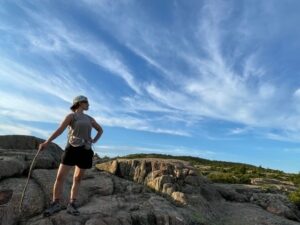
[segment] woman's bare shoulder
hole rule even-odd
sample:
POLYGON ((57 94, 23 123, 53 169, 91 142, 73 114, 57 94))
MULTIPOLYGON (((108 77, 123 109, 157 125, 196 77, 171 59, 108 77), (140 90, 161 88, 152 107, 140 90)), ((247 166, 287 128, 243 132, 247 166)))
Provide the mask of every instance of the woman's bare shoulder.
POLYGON ((92 121, 96 120, 91 116, 87 114, 84 114, 92 121))

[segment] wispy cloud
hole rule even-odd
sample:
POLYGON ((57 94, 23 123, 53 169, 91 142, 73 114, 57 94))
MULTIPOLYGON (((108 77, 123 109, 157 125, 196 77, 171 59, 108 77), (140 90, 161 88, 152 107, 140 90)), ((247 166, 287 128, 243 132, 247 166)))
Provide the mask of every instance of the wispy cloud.
POLYGON ((33 28, 26 27, 24 31, 9 29, 9 32, 19 35, 22 33, 23 37, 30 45, 30 51, 46 59, 47 63, 56 67, 45 76, 44 71, 31 69, 16 62, 6 59, 2 56, 1 67, 1 80, 8 85, 12 85, 20 89, 25 89, 42 94, 42 95, 49 94, 64 101, 60 105, 54 112, 51 103, 47 106, 40 101, 36 100, 33 96, 27 97, 21 94, 15 93, 14 95, 3 92, 2 98, 6 100, 6 105, 2 112, 3 115, 17 119, 36 121, 46 120, 53 121, 61 120, 60 116, 67 111, 65 107, 68 102, 79 93, 88 95, 93 90, 93 96, 91 96, 91 103, 95 102, 94 112, 102 112, 101 123, 108 126, 115 126, 141 130, 159 133, 163 133, 187 136, 187 132, 161 128, 153 126, 149 121, 139 118, 134 118, 126 115, 126 111, 130 111, 130 108, 121 110, 121 106, 105 101, 105 97, 94 87, 89 87, 89 82, 78 73, 74 75, 75 70, 69 71, 67 67, 59 64, 55 57, 59 55, 70 57, 71 51, 76 52, 85 56, 92 62, 123 78, 130 87, 138 93, 140 93, 140 87, 126 65, 122 62, 121 55, 112 49, 110 49, 100 40, 88 34, 83 37, 74 33, 70 33, 63 23, 58 20, 49 20, 48 15, 36 12, 21 3, 21 7, 34 22, 37 26, 33 28), (25 105, 33 105, 39 109, 34 112, 25 105), (99 96, 101 100, 101 104, 99 104, 99 96), (49 74, 55 72, 53 76, 49 74), (121 115, 119 111, 123 111, 121 115))
POLYGON ((11 134, 22 135, 31 135, 38 136, 43 138, 47 138, 50 134, 50 132, 45 130, 22 124, 15 124, 11 123, 5 124, 3 122, 0 126, 0 134, 3 135, 11 134))
POLYGON ((294 131, 284 130, 280 132, 266 132, 264 135, 266 138, 278 141, 290 142, 294 142, 299 143, 300 141, 300 132, 298 131, 294 131))
MULTIPOLYGON (((148 83, 144 87, 151 99, 157 101, 147 109, 162 112, 172 109, 186 117, 188 121, 196 117, 206 117, 240 123, 249 127, 289 129, 300 129, 296 116, 291 115, 290 109, 293 106, 278 108, 281 103, 286 104, 285 95, 282 91, 282 84, 274 82, 267 68, 260 59, 262 52, 261 47, 249 48, 249 44, 255 35, 254 27, 247 28, 245 19, 248 15, 247 7, 241 14, 241 22, 236 24, 236 29, 233 29, 235 42, 228 51, 226 51, 227 39, 231 34, 223 26, 225 22, 230 21, 233 11, 230 3, 225 3, 221 1, 212 1, 205 4, 199 12, 199 20, 190 26, 195 27, 194 32, 187 34, 198 40, 198 43, 174 42, 179 39, 186 40, 186 35, 177 30, 176 37, 170 37, 168 32, 161 32, 165 27, 155 24, 156 32, 161 34, 159 39, 153 37, 153 32, 139 32, 146 26, 151 31, 153 24, 146 23, 146 18, 140 17, 138 21, 133 19, 137 16, 132 9, 126 21, 122 14, 118 18, 110 17, 110 13, 120 12, 122 7, 127 5, 117 4, 110 8, 100 7, 100 11, 106 14, 107 20, 99 22, 103 27, 106 21, 112 27, 111 31, 115 33, 115 38, 120 37, 127 45, 131 49, 150 64, 164 74, 170 74, 169 70, 174 71, 174 62, 183 62, 188 69, 184 71, 178 67, 176 74, 185 74, 185 78, 174 76, 173 82, 177 85, 175 91, 172 86, 159 85, 155 83, 148 83), (118 29, 117 24, 123 19, 123 25, 128 29, 118 29), (156 60, 157 48, 163 53, 156 60), (172 62, 166 60, 165 55, 172 58, 172 62), (201 49, 200 53, 193 49, 201 49), (137 38, 143 40, 138 43, 137 38), (172 46, 172 52, 168 47, 172 46), (165 45, 166 39, 169 44, 165 45)), ((144 102, 138 101, 135 108, 131 103, 132 108, 140 112, 142 106, 149 106, 148 102, 144 97, 144 102)), ((134 102, 137 98, 126 97, 126 102, 134 102)), ((240 133, 246 131, 238 129, 233 133, 240 133)), ((89 3, 98 4, 93 2, 89 3)))
POLYGON ((113 117, 105 116, 107 117, 96 116, 95 118, 103 124, 114 127, 121 127, 129 129, 144 131, 152 132, 157 133, 174 135, 183 136, 191 136, 190 132, 178 129, 171 129, 159 128, 159 124, 158 126, 150 122, 153 120, 147 119, 147 120, 129 116, 125 115, 118 115, 118 117, 113 117))
MULTIPOLYGON (((272 78, 268 65, 262 59, 264 45, 250 46, 254 38, 259 43, 263 37, 255 35, 256 26, 248 26, 251 8, 245 7, 238 13, 238 18, 230 30, 227 25, 232 23, 232 16, 235 12, 232 2, 210 1, 195 10, 195 15, 184 28, 175 18, 171 24, 151 22, 149 12, 142 13, 141 6, 134 1, 123 1, 119 2, 86 0, 74 3, 74 7, 81 7, 88 18, 102 31, 112 38, 125 50, 133 53, 148 65, 141 70, 148 75, 146 80, 135 69, 133 59, 129 59, 125 53, 99 35, 77 24, 75 20, 64 20, 61 15, 56 17, 46 10, 36 9, 22 2, 17 3, 26 15, 26 20, 17 29, 0 22, 0 30, 23 40, 27 47, 17 46, 23 50, 27 50, 33 55, 44 59, 45 66, 38 65, 35 69, 22 65, 26 62, 15 62, 3 53, 0 64, 0 79, 7 84, 17 86, 22 90, 32 90, 42 95, 48 95, 60 101, 54 116, 48 106, 41 103, 38 99, 22 98, 21 92, 7 96, 6 92, 2 91, 6 99, 7 106, 2 106, 1 114, 16 118, 23 116, 28 119, 37 120, 49 119, 58 121, 58 114, 63 113, 73 97, 79 93, 91 96, 91 110, 104 125, 139 130, 184 136, 192 136, 193 124, 199 124, 207 118, 238 123, 242 128, 231 129, 231 134, 240 134, 260 128, 277 128, 288 132, 278 134, 266 133, 266 137, 273 139, 280 138, 293 140, 300 129, 297 115, 291 110, 300 110, 298 105, 299 90, 290 89, 272 78), (122 85, 111 84, 111 79, 103 85, 120 91, 115 97, 108 89, 100 91, 94 79, 89 81, 90 76, 84 74, 74 62, 75 55, 83 58, 99 70, 105 70, 105 76, 114 76, 120 78, 122 85), (36 113, 32 113, 25 104, 26 101, 39 107, 36 113), (47 66, 51 68, 47 72, 47 66)), ((173 15, 177 19, 181 11, 177 7, 173 15)), ((103 74, 99 72, 99 81, 103 78, 103 74)))
POLYGON ((15 134, 26 135, 30 135, 31 133, 31 131, 23 127, 19 127, 11 125, 5 125, 1 124, 0 127, 0 134, 2 135, 11 134, 9 133, 15 134))
POLYGON ((79 93, 86 93, 85 89, 77 82, 73 82, 79 79, 83 79, 75 75, 71 76, 68 71, 60 67, 59 74, 57 75, 42 71, 33 69, 16 62, 1 57, 0 66, 0 73, 1 77, 0 79, 4 84, 4 82, 11 86, 14 86, 21 90, 22 89, 36 91, 40 93, 46 93, 56 97, 61 100, 69 102, 71 98, 79 93))
POLYGON ((248 133, 250 131, 254 129, 250 127, 246 127, 238 128, 240 127, 232 129, 229 131, 230 136, 231 135, 238 135, 248 133))
POLYGON ((24 96, 21 94, 7 94, 6 92, 0 91, 1 95, 0 99, 1 103, 0 110, 1 108, 0 115, 7 118, 11 118, 19 120, 28 121, 44 122, 45 121, 53 122, 57 122, 61 120, 61 115, 65 115, 67 111, 61 107, 51 106, 42 103, 28 96, 24 96))
MULTIPOLYGON (((31 51, 36 51, 42 53, 64 54, 66 56, 70 55, 72 51, 81 54, 94 63, 120 77, 135 91, 139 93, 140 89, 139 85, 130 71, 126 64, 123 63, 122 56, 117 52, 111 48, 110 48, 99 38, 96 39, 93 35, 85 32, 84 36, 80 35, 81 29, 74 24, 70 27, 66 26, 63 22, 57 19, 53 19, 50 14, 45 11, 36 11, 22 3, 19 3, 19 5, 35 23, 36 27, 24 27, 22 34, 31 46, 31 51), (70 29, 78 31, 76 32, 70 32, 70 29)), ((20 33, 20 31, 16 29, 15 33, 20 33)))
MULTIPOLYGON (((38 99, 30 94, 28 95, 22 93, 9 93, 5 91, 1 91, 0 99, 2 103, 0 114, 5 117, 10 118, 27 121, 51 122, 58 123, 63 119, 63 115, 67 114, 71 99, 79 93, 88 94, 88 86, 82 86, 86 81, 83 77, 79 78, 83 81, 79 88, 78 78, 69 76, 68 74, 60 73, 55 76, 51 76, 46 80, 41 72, 32 70, 24 67, 16 63, 3 59, 0 64, 1 72, 0 71, 2 85, 11 85, 15 86, 20 90, 22 90, 39 93, 41 95, 49 94, 56 98, 60 99, 61 103, 59 104, 53 99, 49 104, 42 99, 38 99), (31 110, 33 106, 35 110, 31 110)), ((101 105, 98 103, 100 94, 96 90, 91 97, 89 95, 93 112, 103 116, 96 116, 96 118, 101 124, 106 126, 123 127, 128 129, 132 129, 158 133, 185 136, 190 136, 189 132, 183 131, 159 128, 152 124, 151 121, 136 117, 133 117, 126 115, 126 111, 121 112, 122 110, 117 106, 111 107, 107 101, 103 100, 101 105)), ((27 134, 31 131, 25 129, 21 132, 27 134)), ((10 129, 10 131, 19 130, 21 129, 10 129)), ((63 68, 59 69, 62 73, 63 68)))

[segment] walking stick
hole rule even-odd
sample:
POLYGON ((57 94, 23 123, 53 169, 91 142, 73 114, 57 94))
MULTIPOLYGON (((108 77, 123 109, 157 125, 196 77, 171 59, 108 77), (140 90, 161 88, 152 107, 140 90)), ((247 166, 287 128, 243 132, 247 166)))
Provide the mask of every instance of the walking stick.
POLYGON ((37 152, 32 161, 29 171, 26 183, 21 196, 19 207, 19 212, 22 212, 22 207, 23 201, 25 194, 29 181, 31 174, 32 170, 34 166, 35 161, 41 150, 40 147, 37 152))

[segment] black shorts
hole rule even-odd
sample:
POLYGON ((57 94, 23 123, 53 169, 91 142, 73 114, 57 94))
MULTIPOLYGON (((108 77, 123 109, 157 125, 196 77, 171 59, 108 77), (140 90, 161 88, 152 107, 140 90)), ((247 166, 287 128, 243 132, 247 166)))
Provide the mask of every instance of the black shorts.
POLYGON ((69 144, 68 144, 65 149, 65 151, 62 156, 61 161, 62 164, 70 166, 75 166, 75 165, 82 169, 90 169, 92 166, 93 158, 94 154, 93 150, 89 149, 90 150, 85 149, 84 146, 76 147, 74 147, 69 144))

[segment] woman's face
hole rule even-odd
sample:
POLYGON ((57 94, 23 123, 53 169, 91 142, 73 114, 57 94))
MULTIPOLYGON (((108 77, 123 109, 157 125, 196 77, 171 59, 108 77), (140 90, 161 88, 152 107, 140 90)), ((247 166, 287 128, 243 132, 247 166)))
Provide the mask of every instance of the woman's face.
POLYGON ((88 110, 89 106, 89 102, 87 101, 84 101, 80 102, 80 104, 84 110, 88 110))

